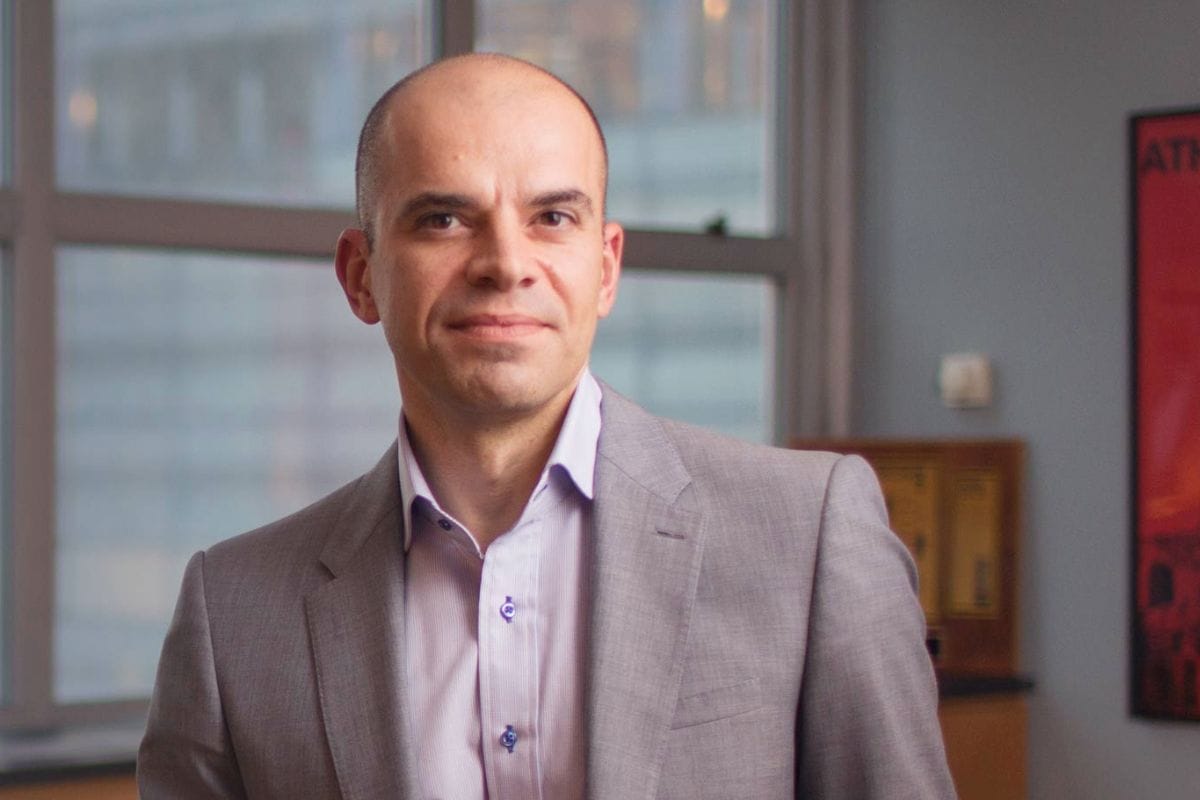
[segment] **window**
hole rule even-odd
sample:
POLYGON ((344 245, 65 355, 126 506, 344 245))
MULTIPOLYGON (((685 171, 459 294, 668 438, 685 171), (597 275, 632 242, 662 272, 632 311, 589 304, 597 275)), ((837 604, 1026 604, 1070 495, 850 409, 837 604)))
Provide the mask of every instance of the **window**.
POLYGON ((187 557, 215 541, 289 514, 372 467, 396 431, 398 398, 391 358, 379 333, 350 315, 329 266, 320 262, 154 250, 66 247, 57 256, 57 358, 56 563, 54 695, 58 703, 149 696, 154 668, 187 557))
POLYGON ((611 154, 609 213, 629 230, 620 300, 599 331, 591 365, 598 375, 651 409, 758 441, 779 440, 795 416, 780 403, 810 364, 799 357, 794 316, 819 283, 801 265, 797 127, 799 25, 788 2, 713 0, 257 0, 57 0, 51 3, 0 1, 0 81, 0 135, 0 258, 0 597, 1 731, 142 718, 156 660, 186 558, 196 549, 294 510, 369 468, 395 434, 398 400, 390 357, 379 333, 349 315, 329 265, 338 230, 352 223, 354 144, 368 107, 389 83, 437 54, 487 48, 525 57, 573 80, 605 123, 611 154))

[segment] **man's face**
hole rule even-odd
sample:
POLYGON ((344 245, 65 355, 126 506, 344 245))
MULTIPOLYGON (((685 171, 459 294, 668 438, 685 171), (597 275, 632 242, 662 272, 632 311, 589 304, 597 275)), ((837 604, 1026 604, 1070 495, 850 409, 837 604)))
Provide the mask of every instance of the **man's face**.
POLYGON ((588 357, 598 319, 608 314, 615 298, 622 238, 620 227, 603 222, 604 165, 598 138, 581 104, 561 87, 529 70, 503 65, 466 65, 426 76, 400 93, 388 121, 389 153, 374 214, 375 241, 365 277, 395 359, 405 405, 502 419, 526 415, 568 398, 588 357))

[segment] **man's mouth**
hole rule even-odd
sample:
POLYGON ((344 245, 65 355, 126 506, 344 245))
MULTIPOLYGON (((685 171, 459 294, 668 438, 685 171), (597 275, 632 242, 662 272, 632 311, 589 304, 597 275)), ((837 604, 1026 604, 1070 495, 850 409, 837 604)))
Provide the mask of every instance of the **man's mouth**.
POLYGON ((475 338, 501 340, 514 339, 535 334, 550 327, 548 324, 536 318, 519 314, 474 314, 454 320, 447 326, 452 330, 475 338))

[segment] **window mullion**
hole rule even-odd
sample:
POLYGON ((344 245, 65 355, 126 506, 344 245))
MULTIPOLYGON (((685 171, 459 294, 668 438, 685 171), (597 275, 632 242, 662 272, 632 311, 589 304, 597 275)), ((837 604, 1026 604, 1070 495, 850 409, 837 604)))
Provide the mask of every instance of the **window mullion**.
POLYGON ((780 238, 725 237, 663 231, 627 230, 623 262, 627 268, 762 275, 771 275, 783 281, 794 270, 796 245, 793 241, 780 238))
POLYGON ((19 216, 12 246, 11 282, 12 336, 10 440, 12 444, 10 542, 7 576, 7 638, 5 650, 8 701, 15 711, 47 711, 53 706, 52 677, 54 570, 55 435, 56 411, 54 387, 55 325, 54 243, 50 215, 54 191, 54 3, 47 0, 15 0, 13 8, 14 122, 13 155, 15 192, 19 201, 19 216))
POLYGON ((75 193, 58 193, 53 204, 53 233, 58 241, 89 244, 156 247, 258 253, 331 259, 340 230, 357 224, 353 213, 345 210, 299 209, 159 198, 137 198, 75 193))
POLYGON ((438 27, 437 57, 454 56, 474 51, 475 27, 475 0, 443 0, 440 4, 440 23, 438 27))
POLYGON ((814 350, 819 354, 819 344, 807 345, 812 332, 811 319, 813 305, 805 300, 816 287, 809 286, 806 280, 812 267, 803 243, 804 215, 807 206, 804 189, 807 173, 803 150, 799 144, 813 87, 818 84, 806 70, 811 65, 802 49, 809 15, 814 4, 805 2, 800 9, 790 3, 780 3, 779 8, 780 52, 777 67, 777 154, 780 179, 777 185, 778 223, 794 244, 793 264, 780 293, 777 337, 776 424, 778 441, 785 443, 806 430, 811 415, 809 399, 820 378, 813 360, 814 350))

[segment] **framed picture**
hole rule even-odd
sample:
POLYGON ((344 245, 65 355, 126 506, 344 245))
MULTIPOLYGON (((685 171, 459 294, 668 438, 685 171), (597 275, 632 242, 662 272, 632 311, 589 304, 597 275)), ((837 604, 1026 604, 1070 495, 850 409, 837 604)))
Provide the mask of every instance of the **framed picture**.
POLYGON ((1133 115, 1130 120, 1132 303, 1132 484, 1133 488, 1131 710, 1137 716, 1200 721, 1200 510, 1200 110, 1195 109, 1133 115))

